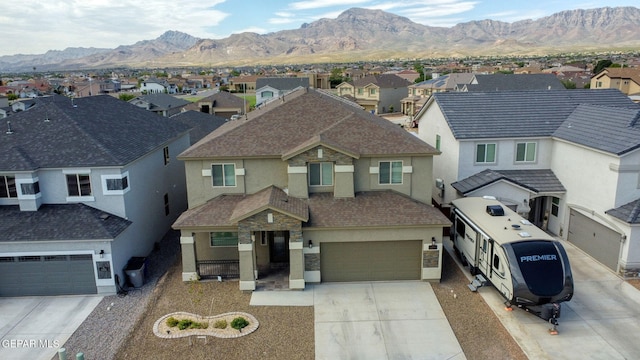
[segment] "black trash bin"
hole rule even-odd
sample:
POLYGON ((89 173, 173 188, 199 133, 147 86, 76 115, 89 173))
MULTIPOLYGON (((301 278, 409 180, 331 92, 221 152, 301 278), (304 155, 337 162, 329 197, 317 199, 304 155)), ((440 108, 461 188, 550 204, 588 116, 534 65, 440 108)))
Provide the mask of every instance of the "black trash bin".
POLYGON ((143 286, 144 282, 144 277, 146 257, 132 257, 128 262, 125 271, 128 277, 129 281, 134 288, 139 288, 143 286))

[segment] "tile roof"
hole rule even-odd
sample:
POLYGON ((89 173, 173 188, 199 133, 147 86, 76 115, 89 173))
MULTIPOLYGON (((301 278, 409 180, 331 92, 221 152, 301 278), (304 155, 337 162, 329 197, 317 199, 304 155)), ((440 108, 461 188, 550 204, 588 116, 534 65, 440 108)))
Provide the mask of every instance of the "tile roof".
POLYGON ((502 180, 507 181, 525 188, 535 193, 565 193, 566 189, 555 175, 552 170, 546 169, 520 170, 496 170, 486 169, 476 174, 451 184, 451 186, 459 192, 464 195, 481 188, 502 180))
POLYGON ((401 154, 430 155, 439 153, 434 148, 391 122, 314 89, 295 91, 286 96, 284 101, 274 101, 248 114, 248 120, 230 121, 181 154, 179 158, 254 157, 270 156, 275 157, 282 157, 315 141, 357 156, 364 155, 396 155, 401 154))
POLYGON ((359 227, 432 226, 447 226, 451 223, 439 210, 432 206, 412 199, 394 191, 357 192, 353 198, 335 198, 332 193, 319 193, 311 194, 308 200, 288 197, 288 203, 282 204, 286 194, 276 187, 270 187, 252 195, 222 195, 210 200, 204 204, 184 212, 172 226, 177 229, 195 227, 224 227, 237 226, 237 222, 268 207, 303 221, 303 227, 326 228, 359 227))
POLYGON ((640 198, 631 202, 616 208, 605 211, 606 214, 610 215, 630 224, 640 224, 640 198))
POLYGON ((452 73, 450 74, 441 75, 435 78, 423 81, 417 84, 412 85, 412 87, 420 88, 433 89, 450 90, 454 89, 458 86, 465 84, 469 84, 474 78, 474 74, 470 73, 452 73))
POLYGON ((256 81, 256 90, 260 89, 267 86, 280 90, 292 90, 298 87, 309 87, 309 79, 305 77, 306 78, 280 77, 271 77, 267 78, 258 78, 256 81))
POLYGON ((363 87, 372 84, 376 85, 381 88, 400 88, 410 86, 411 82, 394 74, 382 74, 378 75, 372 75, 366 76, 362 78, 354 80, 351 83, 355 86, 359 87, 363 87))
MULTIPOLYGON (((472 139, 551 136, 558 128, 580 104, 589 104, 634 109, 638 109, 639 105, 634 103, 626 96, 616 89, 576 89, 574 90, 540 90, 518 91, 476 92, 442 92, 433 94, 432 101, 438 104, 453 134, 456 139, 472 139)), ((420 116, 430 105, 422 109, 420 116)))
POLYGON ((168 119, 108 95, 91 96, 72 100, 63 96, 57 95, 51 97, 38 99, 39 104, 32 109, 12 115, 10 119, 12 133, 0 132, 0 171, 32 171, 39 168, 50 167, 77 167, 124 166, 187 132, 189 128, 182 123, 168 119))
POLYGON ((225 118, 205 113, 199 111, 189 110, 169 117, 173 120, 178 121, 191 128, 190 135, 190 140, 191 144, 194 144, 213 131, 224 124, 229 120, 225 118))
POLYGON ((115 238, 129 226, 131 222, 117 216, 95 209, 83 204, 47 204, 42 206, 36 211, 20 211, 19 206, 0 206, 0 232, 4 235, 0 238, 0 242, 43 241, 96 240, 110 240, 115 238))
POLYGON ((475 77, 478 83, 466 85, 467 91, 501 91, 524 90, 566 90, 561 81, 554 74, 495 74, 485 75, 477 74, 475 77))
POLYGON ((640 148, 640 107, 633 109, 588 105, 579 105, 553 134, 554 137, 618 155, 622 155, 636 149, 640 148))

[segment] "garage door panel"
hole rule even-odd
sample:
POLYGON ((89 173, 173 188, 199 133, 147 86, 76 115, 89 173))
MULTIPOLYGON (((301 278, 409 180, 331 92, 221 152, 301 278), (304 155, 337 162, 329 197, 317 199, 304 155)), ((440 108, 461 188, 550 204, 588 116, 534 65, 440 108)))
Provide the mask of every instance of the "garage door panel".
POLYGON ((568 241, 572 243, 595 259, 616 272, 618 263, 621 244, 621 235, 613 230, 605 226, 574 210, 571 210, 568 237, 568 241))
POLYGON ((330 282, 339 281, 374 281, 397 280, 419 280, 421 273, 421 257, 422 241, 417 240, 413 241, 393 241, 325 243, 321 244, 321 275, 322 281, 330 282))
POLYGON ((11 257, 0 257, 0 296, 27 296, 81 294, 97 294, 92 258, 91 254, 81 255, 29 256, 11 257))

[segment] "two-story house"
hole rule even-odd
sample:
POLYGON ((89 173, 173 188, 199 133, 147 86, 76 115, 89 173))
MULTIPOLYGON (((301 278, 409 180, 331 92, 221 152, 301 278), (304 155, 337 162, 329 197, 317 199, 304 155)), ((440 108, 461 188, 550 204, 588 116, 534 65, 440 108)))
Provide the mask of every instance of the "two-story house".
POLYGON ((631 97, 636 102, 640 102, 640 69, 636 68, 605 68, 591 78, 590 88, 593 89, 614 88, 631 97))
POLYGON ((165 93, 151 93, 153 94, 140 95, 128 101, 130 103, 136 106, 165 117, 169 117, 180 113, 186 106, 192 103, 188 101, 165 93))
POLYGON ((640 268, 640 236, 632 231, 637 227, 632 215, 621 220, 612 215, 640 197, 639 174, 640 138, 638 134, 638 105, 617 90, 550 90, 435 93, 416 118, 420 122, 419 137, 443 153, 434 159, 434 202, 446 212, 452 200, 465 196, 494 196, 544 229, 579 246, 599 261, 622 274, 632 274, 640 268))
POLYGON ((0 274, 0 296, 116 293, 118 285, 123 286, 127 279, 123 271, 130 257, 146 257, 186 206, 186 187, 183 166, 175 157, 189 146, 189 128, 180 122, 159 116, 107 95, 101 95, 72 100, 62 95, 36 99, 36 106, 10 116, 11 122, 0 134, 0 274))
POLYGON ((461 84, 470 84, 474 77, 474 74, 470 73, 454 73, 442 75, 434 73, 432 79, 429 79, 416 84, 412 84, 407 87, 408 92, 405 97, 401 100, 401 113, 412 116, 418 113, 432 94, 438 92, 456 91, 461 84))
POLYGON ((140 90, 143 94, 149 94, 168 93, 169 84, 170 83, 166 80, 155 78, 150 78, 140 82, 139 86, 140 90))
POLYGON ((181 231, 183 281, 226 274, 206 269, 231 262, 239 266, 240 290, 256 290, 256 280, 265 276, 273 269, 287 269, 289 289, 304 289, 307 282, 386 280, 402 279, 440 280, 443 228, 450 226, 449 220, 431 204, 431 188, 433 156, 439 154, 434 148, 406 131, 350 102, 330 94, 312 89, 300 89, 288 95, 281 101, 275 101, 247 114, 246 119, 228 122, 178 156, 185 164, 189 207, 172 226, 181 231))
POLYGON ((394 74, 382 74, 378 75, 372 75, 339 84, 336 88, 339 96, 345 97, 355 102, 361 106, 366 110, 376 114, 397 111, 401 109, 401 101, 407 92, 407 87, 411 84, 409 81, 394 74))
POLYGON ((262 78, 258 78, 256 82, 256 106, 260 106, 263 102, 284 96, 288 93, 299 87, 304 88, 309 87, 309 79, 305 77, 304 78, 282 77, 264 77, 262 78))
POLYGON ((229 119, 234 115, 243 114, 248 110, 248 102, 243 98, 235 95, 226 91, 220 91, 212 95, 205 97, 184 107, 185 110, 193 110, 222 117, 229 119))

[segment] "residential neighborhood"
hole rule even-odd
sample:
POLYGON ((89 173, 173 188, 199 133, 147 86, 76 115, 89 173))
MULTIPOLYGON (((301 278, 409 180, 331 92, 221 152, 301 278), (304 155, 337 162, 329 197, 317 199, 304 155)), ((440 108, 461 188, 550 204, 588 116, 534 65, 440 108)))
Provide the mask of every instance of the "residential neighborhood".
MULTIPOLYGON (((341 305, 336 292, 326 304, 323 291, 342 284, 346 290, 367 283, 376 291, 357 292, 358 301, 377 297, 379 318, 390 316, 385 301, 427 297, 449 311, 442 294, 451 300, 493 304, 489 294, 460 294, 450 286, 452 266, 465 265, 451 250, 452 201, 466 197, 492 197, 579 254, 624 285, 640 275, 640 60, 628 58, 624 67, 605 67, 594 74, 595 64, 519 63, 442 62, 415 69, 414 63, 321 65, 290 67, 256 67, 199 70, 169 69, 142 72, 115 70, 103 73, 70 73, 54 79, 44 74, 29 74, 28 80, 3 78, 0 88, 0 117, 5 125, 0 135, 0 230, 5 235, 0 241, 0 300, 31 297, 99 296, 112 301, 98 311, 107 312, 138 297, 155 301, 159 309, 169 302, 156 292, 164 282, 182 286, 181 299, 200 309, 195 300, 204 288, 225 289, 210 300, 249 298, 255 308, 274 306, 271 296, 288 296, 281 307, 314 306, 308 330, 315 338, 316 358, 332 358, 337 336, 351 339, 350 324, 332 328, 338 320, 321 311, 328 303, 341 305), (173 261, 152 259, 170 251, 173 261), (581 88, 568 78, 584 81, 581 88), (434 289, 445 282, 447 289, 434 289)), ((468 348, 445 317, 442 325, 429 325, 396 354, 424 352, 425 334, 443 336, 447 357, 464 356, 468 348)), ((580 308, 567 310, 567 327, 575 326, 580 308)), ((539 353, 519 344, 527 355, 553 352, 546 348, 539 353)), ((396 332, 375 324, 373 334, 396 332)), ((576 277, 585 276, 582 267, 596 267, 576 263, 576 277)), ((411 302, 411 316, 421 306, 411 302)), ((328 313, 342 313, 343 309, 330 307, 328 313)), ((68 348, 77 350, 72 338, 68 348)))

